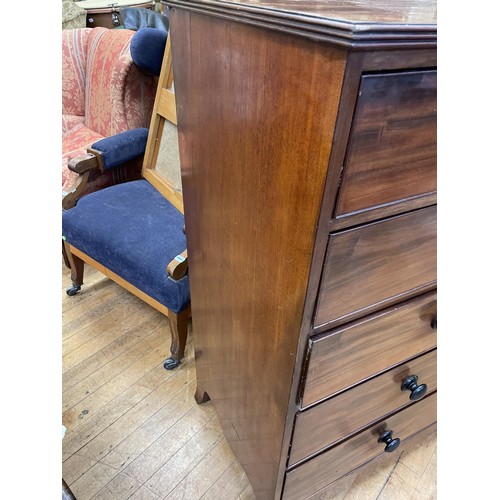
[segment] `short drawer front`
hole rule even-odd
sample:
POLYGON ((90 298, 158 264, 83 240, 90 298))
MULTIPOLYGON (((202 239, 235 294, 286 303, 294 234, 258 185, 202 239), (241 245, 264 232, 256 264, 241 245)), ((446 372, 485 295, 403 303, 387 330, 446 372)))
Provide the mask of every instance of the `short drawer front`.
POLYGON ((436 406, 437 392, 376 424, 366 430, 292 470, 286 473, 283 496, 283 500, 304 500, 357 467, 384 453, 384 444, 378 442, 379 437, 387 430, 393 430, 392 438, 406 439, 423 429, 433 424, 436 420, 436 406))
POLYGON ((433 70, 382 74, 363 75, 361 83, 344 164, 343 178, 336 207, 336 217, 372 210, 385 205, 410 200, 436 191, 437 113, 437 72, 433 70))
POLYGON ((311 337, 309 344, 309 358, 303 384, 301 402, 303 408, 335 394, 353 385, 436 347, 437 339, 435 327, 432 320, 437 319, 437 297, 434 291, 421 296, 329 332, 311 337))
POLYGON ((437 387, 437 379, 436 364, 437 350, 433 351, 401 365, 314 407, 298 414, 296 418, 293 439, 289 461, 290 466, 316 453, 393 412, 411 403, 411 391, 401 391, 402 383, 414 374, 418 377, 416 386, 422 391, 421 385, 426 384, 428 393, 435 391, 437 387))
POLYGON ((436 207, 433 206, 406 214, 331 235, 328 247, 318 298, 314 326, 321 329, 355 319, 363 315, 409 297, 433 288, 436 282, 436 207))

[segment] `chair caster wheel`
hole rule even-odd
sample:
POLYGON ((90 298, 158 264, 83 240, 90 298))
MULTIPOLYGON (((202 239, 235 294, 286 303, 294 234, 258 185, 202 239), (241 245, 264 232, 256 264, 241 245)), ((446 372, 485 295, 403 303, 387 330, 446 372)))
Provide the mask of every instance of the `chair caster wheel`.
POLYGON ((77 294, 81 289, 81 286, 79 286, 72 284, 74 285, 72 285, 66 289, 66 292, 68 296, 73 296, 77 294))
POLYGON ((180 361, 178 360, 176 360, 171 357, 169 357, 164 361, 163 365, 166 370, 171 370, 177 367, 180 363, 180 361))

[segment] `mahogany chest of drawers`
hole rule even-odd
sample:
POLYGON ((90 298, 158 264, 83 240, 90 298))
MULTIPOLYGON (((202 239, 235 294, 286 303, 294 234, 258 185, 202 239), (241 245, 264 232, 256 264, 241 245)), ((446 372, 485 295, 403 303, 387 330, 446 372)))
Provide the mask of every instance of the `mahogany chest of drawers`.
POLYGON ((188 246, 197 378, 197 402, 212 400, 229 444, 245 470, 257 499, 307 499, 358 467, 397 448, 400 443, 436 423, 436 326, 436 3, 406 0, 313 2, 305 0, 260 1, 165 0, 169 7, 183 188, 188 246))

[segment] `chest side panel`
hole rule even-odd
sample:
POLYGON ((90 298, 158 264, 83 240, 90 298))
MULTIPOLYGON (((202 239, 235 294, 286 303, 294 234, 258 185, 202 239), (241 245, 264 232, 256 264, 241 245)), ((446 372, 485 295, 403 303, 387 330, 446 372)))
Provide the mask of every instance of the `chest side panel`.
POLYGON ((329 158, 345 62, 345 52, 330 46, 284 34, 174 9, 171 15, 171 26, 181 164, 190 270, 194 338, 199 389, 206 391, 212 400, 229 443, 246 472, 258 498, 273 498, 292 378, 319 213, 329 158))

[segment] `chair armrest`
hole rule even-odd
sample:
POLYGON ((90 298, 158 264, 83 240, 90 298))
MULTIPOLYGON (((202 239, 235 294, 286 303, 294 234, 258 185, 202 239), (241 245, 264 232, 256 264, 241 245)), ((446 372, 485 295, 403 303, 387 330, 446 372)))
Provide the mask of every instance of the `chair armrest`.
POLYGON ((82 156, 73 158, 68 161, 68 169, 81 175, 91 170, 98 169, 102 171, 102 169, 100 166, 102 163, 101 153, 97 151, 90 152, 88 150, 87 154, 82 156))
POLYGON ((63 202, 63 209, 73 208, 81 197, 94 191, 116 184, 141 178, 141 169, 142 157, 145 152, 148 134, 148 128, 138 128, 96 141, 88 150, 86 155, 71 159, 68 163, 68 169, 80 174, 74 187, 69 193, 64 193, 63 202))
POLYGON ((168 275, 174 280, 176 281, 180 279, 185 276, 187 272, 188 266, 187 250, 184 250, 181 254, 177 255, 167 266, 166 270, 168 275))
POLYGON ((145 128, 136 128, 138 129, 128 130, 115 135, 100 140, 96 142, 87 150, 90 154, 94 154, 98 159, 98 168, 102 171, 121 165, 126 162, 134 159, 144 154, 145 152, 149 129, 145 128))

